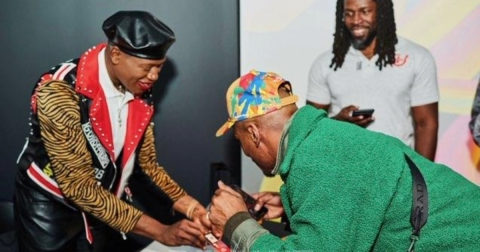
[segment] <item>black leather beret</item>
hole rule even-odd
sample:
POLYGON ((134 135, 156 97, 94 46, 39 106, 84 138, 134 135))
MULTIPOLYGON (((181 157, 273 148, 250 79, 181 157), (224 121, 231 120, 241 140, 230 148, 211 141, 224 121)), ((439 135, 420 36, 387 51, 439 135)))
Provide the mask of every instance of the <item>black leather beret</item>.
POLYGON ((166 25, 151 14, 144 11, 119 11, 105 20, 102 26, 102 28, 110 43, 116 45, 124 52, 140 58, 151 59, 161 59, 165 58, 166 52, 175 40, 174 32, 166 25))

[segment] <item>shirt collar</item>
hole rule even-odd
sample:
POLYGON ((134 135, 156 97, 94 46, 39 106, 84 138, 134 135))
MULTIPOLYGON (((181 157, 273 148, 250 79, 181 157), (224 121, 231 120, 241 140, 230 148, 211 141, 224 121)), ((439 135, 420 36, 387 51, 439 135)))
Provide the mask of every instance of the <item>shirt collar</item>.
POLYGON ((288 142, 289 134, 289 130, 293 119, 298 110, 290 117, 290 118, 286 123, 283 128, 282 134, 279 145, 277 154, 276 163, 274 168, 271 173, 274 175, 278 174, 279 170, 280 170, 280 166, 284 159, 287 151, 288 142))
POLYGON ((376 54, 370 59, 367 58, 361 51, 356 49, 352 46, 349 47, 348 53, 361 60, 365 61, 376 62, 378 59, 379 55, 377 54, 376 54))

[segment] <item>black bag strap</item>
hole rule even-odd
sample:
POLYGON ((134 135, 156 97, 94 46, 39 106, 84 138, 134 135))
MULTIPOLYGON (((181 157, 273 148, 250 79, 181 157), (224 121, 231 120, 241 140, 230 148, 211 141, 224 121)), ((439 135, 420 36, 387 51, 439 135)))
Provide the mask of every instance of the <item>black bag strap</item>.
POLYGON ((407 163, 410 169, 412 177, 412 182, 413 200, 412 205, 411 216, 410 221, 413 228, 412 233, 410 237, 411 241, 411 244, 408 250, 410 252, 414 252, 414 248, 415 242, 419 240, 420 232, 421 228, 426 224, 428 216, 428 196, 427 187, 424 179, 420 171, 412 160, 405 154, 404 155, 407 163))

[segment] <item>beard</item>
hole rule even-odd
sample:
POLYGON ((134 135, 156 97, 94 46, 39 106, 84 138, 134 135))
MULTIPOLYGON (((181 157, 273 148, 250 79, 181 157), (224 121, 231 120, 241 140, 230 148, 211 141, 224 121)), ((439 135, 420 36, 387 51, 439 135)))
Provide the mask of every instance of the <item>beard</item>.
POLYGON ((350 38, 351 43, 353 47, 354 48, 358 50, 363 50, 370 46, 377 34, 376 30, 373 31, 368 33, 367 37, 365 39, 355 38, 353 37, 351 32, 349 32, 350 38))

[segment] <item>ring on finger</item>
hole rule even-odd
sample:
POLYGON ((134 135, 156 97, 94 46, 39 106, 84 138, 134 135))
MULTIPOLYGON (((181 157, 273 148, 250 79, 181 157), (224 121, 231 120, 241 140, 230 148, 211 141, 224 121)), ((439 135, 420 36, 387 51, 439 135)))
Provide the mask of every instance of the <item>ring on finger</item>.
POLYGON ((206 215, 206 217, 210 222, 209 214, 210 216, 210 211, 208 211, 206 215))

